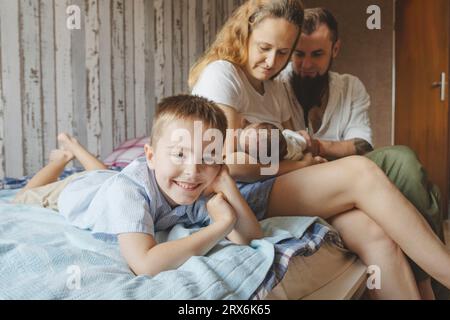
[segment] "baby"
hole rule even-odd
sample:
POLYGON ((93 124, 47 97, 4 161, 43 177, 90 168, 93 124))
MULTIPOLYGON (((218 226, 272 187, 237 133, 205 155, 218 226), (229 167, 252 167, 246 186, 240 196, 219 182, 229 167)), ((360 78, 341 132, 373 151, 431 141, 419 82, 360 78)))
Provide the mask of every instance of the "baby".
POLYGON ((307 143, 304 137, 298 133, 288 129, 282 130, 278 129, 275 125, 267 123, 254 123, 246 126, 241 133, 239 137, 239 146, 241 150, 250 155, 255 156, 259 161, 259 155, 263 154, 272 159, 272 147, 273 143, 277 143, 279 147, 278 149, 279 161, 288 160, 298 161, 303 159, 303 153, 307 147, 307 143), (272 139, 276 139, 278 141, 272 141, 272 139))

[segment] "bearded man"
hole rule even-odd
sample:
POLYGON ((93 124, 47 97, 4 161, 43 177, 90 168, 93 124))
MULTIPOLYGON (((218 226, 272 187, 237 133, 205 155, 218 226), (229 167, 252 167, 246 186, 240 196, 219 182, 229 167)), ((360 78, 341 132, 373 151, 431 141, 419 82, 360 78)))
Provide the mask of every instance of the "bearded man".
MULTIPOLYGON (((316 156, 320 156, 331 160, 353 155, 364 155, 376 163, 399 189, 422 214, 439 237, 443 240, 443 222, 440 204, 440 193, 437 187, 428 180, 425 170, 412 150, 404 146, 394 146, 373 151, 372 132, 369 114, 370 98, 363 84, 357 77, 346 74, 339 74, 331 71, 333 62, 338 56, 341 46, 336 18, 327 10, 322 8, 305 9, 305 18, 301 36, 290 64, 277 79, 284 82, 290 95, 292 114, 292 128, 300 132, 308 142, 309 150, 316 156)), ((430 277, 412 262, 412 268, 416 277, 421 294, 424 299, 435 299, 431 284, 430 277)))

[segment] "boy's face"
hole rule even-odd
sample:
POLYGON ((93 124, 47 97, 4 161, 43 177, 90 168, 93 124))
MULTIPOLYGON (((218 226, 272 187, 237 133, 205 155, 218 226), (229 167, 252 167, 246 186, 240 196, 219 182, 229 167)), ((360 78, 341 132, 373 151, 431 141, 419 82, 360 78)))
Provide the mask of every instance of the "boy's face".
MULTIPOLYGON (((160 189, 172 207, 179 205, 189 205, 196 201, 202 194, 205 189, 214 181, 220 170, 221 166, 217 164, 208 165, 203 163, 203 150, 208 146, 210 142, 203 142, 202 139, 194 139, 194 121, 190 120, 175 120, 168 125, 161 134, 155 145, 151 146, 145 145, 145 151, 148 162, 149 168, 154 170, 157 183, 160 189)), ((206 159, 209 163, 212 159, 206 159)))

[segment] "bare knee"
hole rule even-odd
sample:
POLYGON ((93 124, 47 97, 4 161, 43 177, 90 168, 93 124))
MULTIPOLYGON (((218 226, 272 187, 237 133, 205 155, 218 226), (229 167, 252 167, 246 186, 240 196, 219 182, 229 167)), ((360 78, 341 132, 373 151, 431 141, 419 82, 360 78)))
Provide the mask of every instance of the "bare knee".
POLYGON ((369 192, 375 187, 380 185, 384 187, 391 185, 390 181, 385 174, 374 162, 367 158, 363 156, 353 156, 345 158, 346 162, 345 166, 349 173, 350 177, 354 183, 352 184, 357 191, 369 192))
POLYGON ((352 156, 347 158, 349 163, 348 164, 351 168, 355 175, 360 176, 372 176, 376 174, 382 173, 381 169, 372 161, 366 157, 362 156, 352 156))

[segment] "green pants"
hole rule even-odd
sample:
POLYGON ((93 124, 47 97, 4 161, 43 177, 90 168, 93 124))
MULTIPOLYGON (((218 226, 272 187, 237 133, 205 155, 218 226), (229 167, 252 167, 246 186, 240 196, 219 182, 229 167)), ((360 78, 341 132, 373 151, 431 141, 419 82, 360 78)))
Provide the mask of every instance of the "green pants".
MULTIPOLYGON (((443 218, 440 206, 440 193, 438 187, 431 183, 427 178, 427 174, 418 159, 416 155, 410 148, 403 146, 395 146, 376 150, 366 155, 370 159, 379 166, 409 201, 414 205, 427 221, 431 227, 443 242, 444 241, 443 226, 443 218)), ((418 266, 409 259, 415 276, 418 281, 427 279, 429 276, 418 266)))

